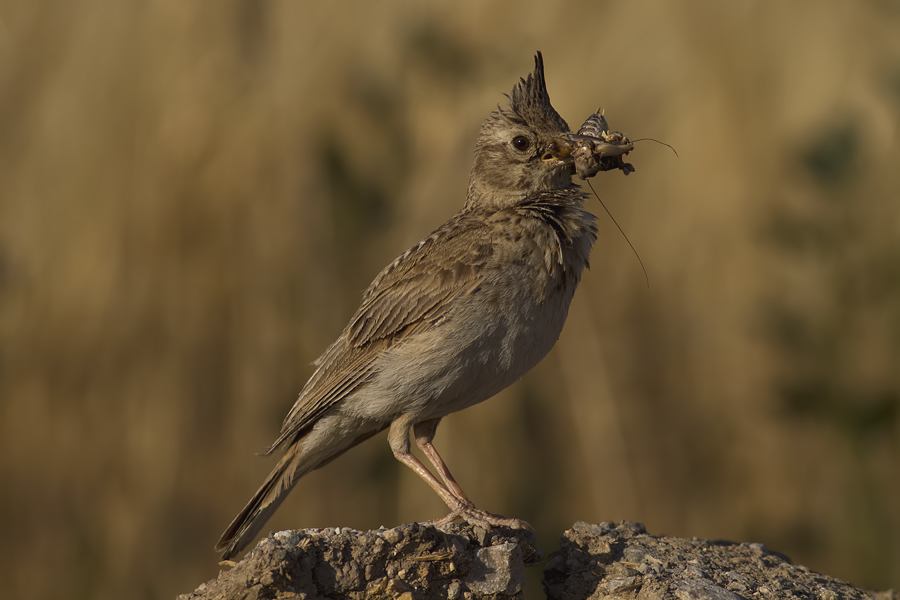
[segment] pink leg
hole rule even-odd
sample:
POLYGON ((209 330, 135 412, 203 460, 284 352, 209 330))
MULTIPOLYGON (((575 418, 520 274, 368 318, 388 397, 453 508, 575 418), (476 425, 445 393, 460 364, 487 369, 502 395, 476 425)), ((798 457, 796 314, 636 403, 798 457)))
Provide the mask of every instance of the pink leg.
POLYGON ((401 418, 391 425, 388 436, 388 440, 395 458, 410 468, 418 475, 436 492, 452 511, 457 511, 465 508, 463 502, 470 504, 467 500, 463 501, 451 492, 410 452, 409 435, 410 420, 401 418))
POLYGON ((422 477, 442 499, 452 511, 446 516, 428 524, 440 525, 460 519, 488 530, 493 526, 504 526, 514 528, 532 528, 527 522, 518 519, 502 517, 476 508, 462 490, 431 443, 440 419, 423 422, 414 426, 414 432, 417 444, 423 451, 435 467, 443 480, 443 484, 410 452, 409 441, 409 430, 411 419, 402 417, 391 425, 388 436, 389 442, 395 457, 422 477))
POLYGON ((440 419, 436 419, 415 424, 413 428, 413 433, 416 443, 437 470, 447 489, 453 493, 456 497, 465 502, 470 502, 467 496, 461 488, 438 453, 432 442, 440 419))

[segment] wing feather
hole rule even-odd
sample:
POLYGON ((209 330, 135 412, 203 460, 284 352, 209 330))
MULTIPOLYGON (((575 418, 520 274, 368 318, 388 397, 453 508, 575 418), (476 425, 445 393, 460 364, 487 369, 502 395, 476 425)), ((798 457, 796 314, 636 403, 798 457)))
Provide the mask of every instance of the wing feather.
POLYGON ((454 297, 469 293, 481 283, 481 268, 493 252, 489 231, 483 218, 468 212, 461 212, 384 269, 364 293, 361 305, 339 338, 315 363, 319 367, 304 387, 284 422, 280 436, 270 448, 269 452, 302 435, 335 404, 371 379, 377 372, 378 359, 383 352, 412 332, 432 326, 445 316, 454 297), (466 244, 459 244, 459 235, 465 233, 466 244))

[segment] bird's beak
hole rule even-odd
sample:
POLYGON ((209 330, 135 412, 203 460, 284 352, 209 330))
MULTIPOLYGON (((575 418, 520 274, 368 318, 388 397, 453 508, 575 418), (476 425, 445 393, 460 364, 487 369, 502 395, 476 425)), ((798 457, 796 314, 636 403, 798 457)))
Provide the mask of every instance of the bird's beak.
POLYGON ((574 148, 572 143, 564 139, 558 139, 548 143, 542 156, 542 160, 546 162, 551 161, 563 161, 569 158, 574 148))

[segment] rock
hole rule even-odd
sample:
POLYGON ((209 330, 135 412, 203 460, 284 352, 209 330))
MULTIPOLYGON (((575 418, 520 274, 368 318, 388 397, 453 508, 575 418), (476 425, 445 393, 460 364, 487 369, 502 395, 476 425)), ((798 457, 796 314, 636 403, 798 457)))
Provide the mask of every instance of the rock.
POLYGON ((179 600, 215 600, 281 598, 301 600, 318 600, 324 598, 370 599, 395 598, 404 600, 506 598, 522 598, 525 567, 541 561, 542 555, 535 545, 534 535, 530 531, 496 528, 488 534, 478 527, 452 524, 438 528, 413 524, 395 528, 364 532, 346 528, 279 532, 264 539, 241 562, 191 593, 179 596, 179 600))
POLYGON ((742 600, 752 598, 803 598, 827 600, 900 600, 900 595, 893 592, 868 592, 833 578, 815 573, 804 567, 792 565, 787 557, 769 550, 764 545, 651 536, 640 523, 610 523, 590 524, 579 522, 564 533, 559 550, 553 553, 545 569, 543 582, 548 599, 567 600, 615 598, 642 600, 742 600))
MULTIPOLYGON (((496 528, 489 532, 469 525, 452 524, 438 528, 414 524, 390 529, 358 531, 347 528, 315 529, 278 532, 264 539, 241 562, 178 600, 284 599, 301 600, 347 599, 460 600, 522 598, 526 567, 542 560, 531 531, 496 528)), ((642 524, 628 522, 591 524, 580 522, 564 533, 559 550, 553 553, 545 568, 543 584, 548 597, 554 600, 609 599, 634 600, 753 600, 800 598, 815 600, 900 600, 900 595, 890 591, 873 593, 791 563, 788 558, 759 544, 675 538, 649 535, 642 524)))
POLYGON ((471 591, 487 596, 499 594, 511 597, 515 597, 521 593, 524 583, 524 565, 521 549, 517 543, 508 542, 478 550, 467 577, 465 581, 471 591))

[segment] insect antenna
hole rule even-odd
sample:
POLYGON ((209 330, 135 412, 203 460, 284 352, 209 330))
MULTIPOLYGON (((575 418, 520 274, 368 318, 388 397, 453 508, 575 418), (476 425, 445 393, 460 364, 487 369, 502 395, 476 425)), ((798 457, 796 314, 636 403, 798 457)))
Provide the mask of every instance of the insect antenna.
POLYGON ((679 156, 677 152, 674 147, 669 144, 660 141, 653 138, 642 138, 640 139, 632 140, 631 143, 642 141, 652 141, 668 147, 674 152, 677 158, 679 156))
POLYGON ((587 181, 588 185, 604 209, 610 217, 632 250, 640 265, 645 276, 646 283, 648 290, 650 286, 648 273, 638 253, 619 224, 600 198, 590 181, 587 181))

